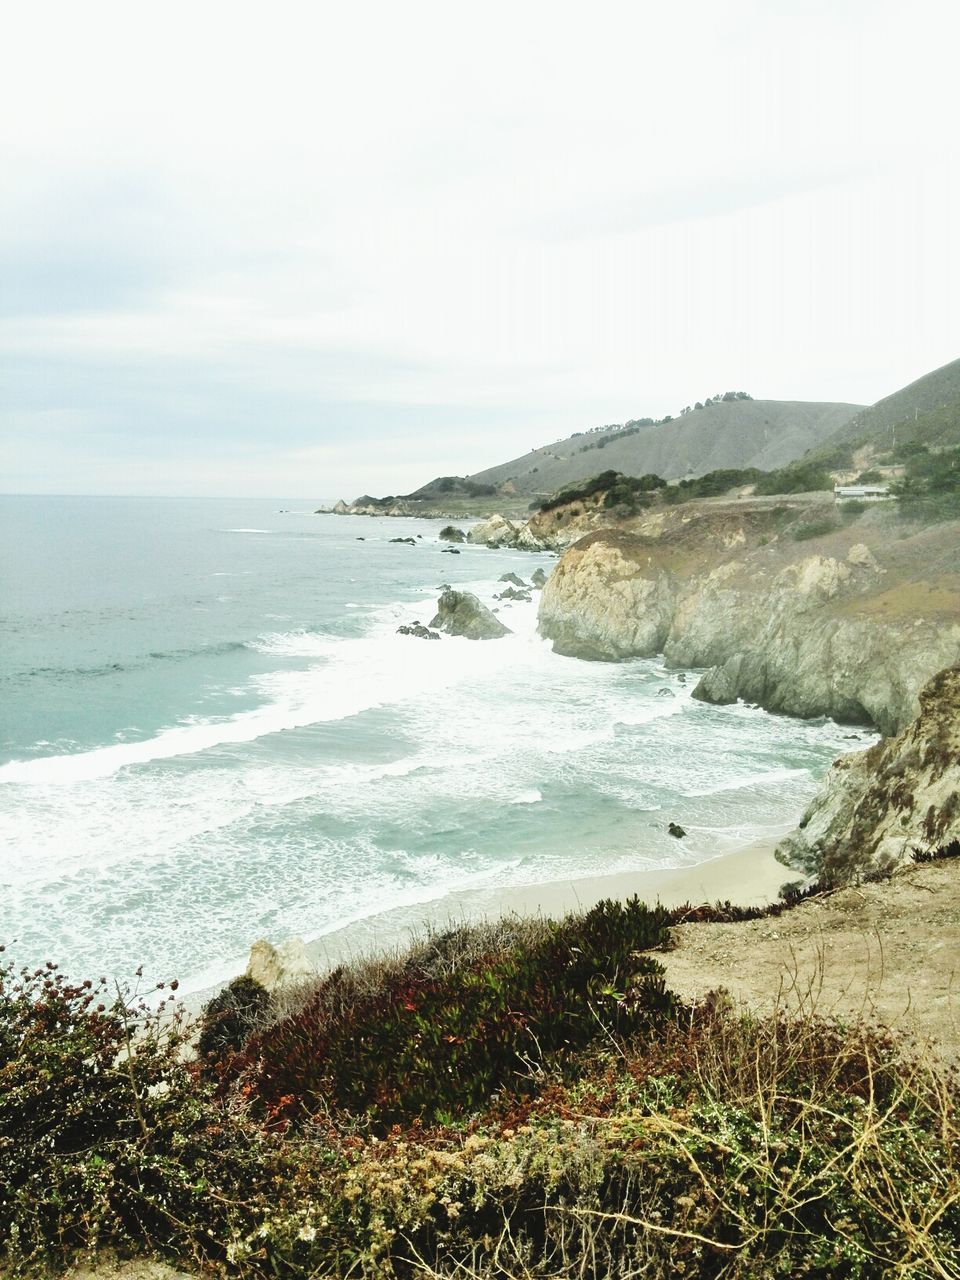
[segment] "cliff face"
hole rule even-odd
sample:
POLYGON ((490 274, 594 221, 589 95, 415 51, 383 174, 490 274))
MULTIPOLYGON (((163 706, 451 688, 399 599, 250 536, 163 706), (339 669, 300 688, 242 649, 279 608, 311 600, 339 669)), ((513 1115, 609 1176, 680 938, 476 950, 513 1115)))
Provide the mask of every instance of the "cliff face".
POLYGON ((782 842, 775 854, 784 863, 840 883, 875 870, 885 869, 909 856, 913 850, 932 851, 960 839, 960 665, 939 672, 919 693, 920 714, 896 737, 883 739, 867 751, 843 756, 833 764, 816 799, 807 810, 798 829, 782 842))
POLYGON ((846 721, 875 723, 886 735, 897 732, 918 713, 918 690, 940 669, 960 661, 960 576, 954 563, 960 528, 954 524, 913 531, 897 523, 895 511, 876 509, 845 525, 826 502, 813 509, 819 524, 831 526, 821 537, 809 537, 810 505, 750 501, 693 504, 641 517, 626 530, 599 530, 565 552, 543 590, 539 628, 561 653, 600 661, 663 653, 669 666, 708 667, 695 692, 706 701, 723 702, 742 697, 775 711, 805 716, 824 714, 846 721))

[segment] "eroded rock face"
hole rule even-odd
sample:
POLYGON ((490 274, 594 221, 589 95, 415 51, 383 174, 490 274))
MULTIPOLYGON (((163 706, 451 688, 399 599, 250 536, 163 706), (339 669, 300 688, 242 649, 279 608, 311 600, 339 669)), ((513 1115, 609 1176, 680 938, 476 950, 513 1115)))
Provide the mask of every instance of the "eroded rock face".
POLYGON ((449 589, 444 591, 438 602, 437 613, 429 625, 452 635, 481 640, 501 637, 511 632, 473 593, 449 589))
POLYGON ((492 547, 516 547, 519 533, 519 526, 502 515, 496 514, 472 527, 467 534, 468 543, 486 545, 492 547))
POLYGON ((782 842, 775 853, 780 862, 840 884, 907 859, 913 850, 934 851, 960 838, 960 664, 939 672, 919 693, 920 713, 898 736, 883 739, 868 750, 840 757, 832 766, 817 797, 805 813, 799 829, 782 842))
POLYGON ((704 513, 670 512, 665 523, 640 534, 603 530, 587 536, 564 554, 544 587, 539 614, 540 631, 561 653, 600 661, 663 654, 668 666, 706 668, 694 696, 719 704, 742 698, 774 711, 801 716, 828 715, 845 722, 875 724, 886 735, 898 732, 918 713, 918 692, 936 671, 960 661, 960 578, 955 571, 956 527, 921 531, 915 538, 879 539, 872 550, 842 529, 813 554, 806 543, 772 541, 750 515, 713 508, 704 513))
POLYGON ((539 630, 544 637, 553 640, 556 653, 594 660, 616 661, 635 656, 650 656, 662 650, 676 606, 679 585, 669 573, 643 574, 637 561, 616 545, 600 539, 586 539, 563 556, 544 585, 539 611, 539 630))

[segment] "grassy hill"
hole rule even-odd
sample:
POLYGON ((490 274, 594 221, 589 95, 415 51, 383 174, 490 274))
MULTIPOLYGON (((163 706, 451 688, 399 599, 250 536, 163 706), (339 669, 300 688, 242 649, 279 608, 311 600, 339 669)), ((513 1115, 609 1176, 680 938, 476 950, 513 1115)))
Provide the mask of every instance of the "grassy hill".
POLYGON ((825 444, 869 444, 877 448, 892 449, 912 439, 934 446, 960 444, 960 358, 927 374, 879 401, 875 405, 856 414, 836 431, 825 444))
POLYGON ((751 467, 767 470, 779 468, 831 436, 859 410, 857 405, 798 401, 746 400, 716 403, 661 424, 633 429, 630 433, 613 431, 575 435, 468 477, 474 484, 491 484, 524 495, 545 495, 609 469, 629 475, 658 474, 670 480, 717 470, 751 467))

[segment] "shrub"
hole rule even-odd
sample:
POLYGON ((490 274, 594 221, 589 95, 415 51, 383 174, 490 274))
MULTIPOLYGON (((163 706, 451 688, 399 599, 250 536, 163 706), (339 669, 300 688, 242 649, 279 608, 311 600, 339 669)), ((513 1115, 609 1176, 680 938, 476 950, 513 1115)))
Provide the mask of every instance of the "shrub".
POLYGON ((252 1032, 267 1016, 271 1003, 270 996, 261 983, 246 975, 233 980, 206 1004, 203 1011, 198 1044, 199 1053, 204 1056, 222 1054, 228 1050, 239 1050, 252 1032))
POLYGON ((457 958, 440 968, 418 956, 380 969, 374 982, 364 981, 361 970, 335 969, 304 1008, 252 1040, 245 1056, 249 1083, 268 1123, 298 1120, 321 1105, 368 1115, 380 1125, 422 1119, 433 1120, 478 1110, 498 1089, 524 1087, 547 1064, 561 1070, 570 1057, 601 1036, 631 1034, 669 1019, 675 1004, 663 985, 661 966, 640 952, 662 945, 667 937, 668 912, 648 908, 634 898, 625 904, 602 902, 587 913, 543 924, 539 933, 477 947, 471 930, 458 931, 446 939, 457 958))
MULTIPOLYGON (((652 473, 639 477, 628 477, 611 469, 582 482, 560 489, 550 497, 541 501, 538 508, 543 512, 548 512, 556 508, 579 500, 583 500, 605 491, 617 490, 621 496, 629 494, 631 498, 637 495, 648 494, 664 487, 666 483, 662 478, 652 473)), ((605 505, 616 505, 605 501, 605 505)))
POLYGON ((737 469, 720 469, 709 472, 701 476, 680 480, 676 487, 677 493, 673 501, 685 501, 689 499, 718 496, 728 492, 733 488, 755 483, 765 474, 756 468, 741 468, 737 469))
POLYGON ((765 473, 756 482, 755 491, 756 495, 768 495, 831 490, 834 485, 832 476, 823 466, 813 463, 805 463, 801 461, 780 469, 765 473))
POLYGON ((330 1167, 323 1182, 291 1212, 273 1214, 257 1236, 259 1268, 287 1275, 346 1274, 475 1278, 620 1276, 730 1278, 795 1276, 874 1280, 889 1276, 955 1276, 960 1258, 960 1145, 956 1080, 924 1061, 904 1062, 886 1034, 806 1016, 737 1016, 720 996, 709 998, 682 1024, 594 1059, 576 1082, 548 1081, 535 1097, 507 1100, 466 1130, 396 1130, 378 1139, 352 1138, 349 1160, 330 1167))
POLYGON ((795 541, 802 541, 827 535, 836 531, 840 527, 833 517, 826 517, 807 521, 795 528, 792 535, 795 541))
POLYGON ((166 1252, 221 1251, 226 1242, 248 1230, 256 1215, 252 1205, 270 1171, 272 1145, 214 1102, 210 1089, 181 1058, 188 1030, 167 1006, 153 1011, 139 996, 109 995, 104 981, 71 983, 51 964, 34 971, 0 967, 0 1248, 5 1254, 2 1274, 11 1276, 66 1257, 75 1248, 100 1246, 166 1252))

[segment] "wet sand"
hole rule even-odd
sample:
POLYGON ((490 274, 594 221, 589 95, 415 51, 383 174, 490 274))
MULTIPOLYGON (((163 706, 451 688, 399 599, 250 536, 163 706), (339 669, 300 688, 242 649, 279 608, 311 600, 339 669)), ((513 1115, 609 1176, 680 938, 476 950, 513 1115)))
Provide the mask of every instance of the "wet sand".
POLYGON ((432 902, 400 908, 346 926, 308 944, 307 951, 320 972, 350 958, 400 947, 425 926, 441 927, 484 918, 497 918, 510 913, 556 917, 572 911, 586 910, 605 898, 622 900, 634 894, 651 905, 659 902, 666 907, 728 900, 740 906, 762 905, 775 900, 781 885, 798 877, 772 857, 778 839, 768 839, 690 867, 674 869, 641 869, 631 872, 505 888, 452 892, 432 902))

